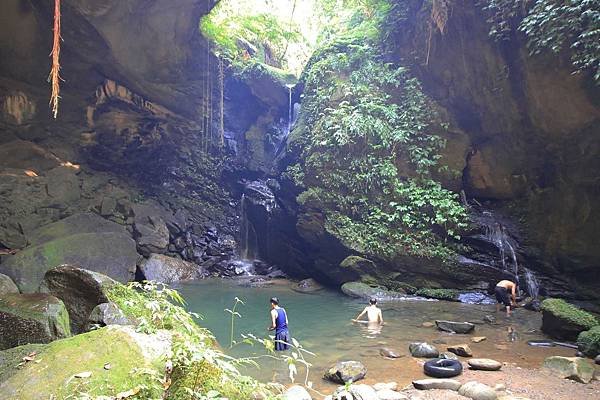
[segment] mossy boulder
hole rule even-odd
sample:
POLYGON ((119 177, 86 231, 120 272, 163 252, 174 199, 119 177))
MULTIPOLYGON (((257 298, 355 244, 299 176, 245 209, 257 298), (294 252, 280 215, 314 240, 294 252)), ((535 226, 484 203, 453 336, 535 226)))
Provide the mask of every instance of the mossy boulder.
POLYGON ((0 351, 0 383, 6 381, 12 376, 19 372, 19 368, 16 367, 23 362, 23 358, 27 356, 34 357, 44 349, 48 344, 28 344, 0 351))
POLYGON ((164 357, 171 348, 171 337, 165 330, 153 335, 147 335, 135 332, 131 327, 110 326, 54 342, 42 349, 36 357, 39 362, 29 362, 0 385, 0 398, 27 400, 46 398, 62 399, 77 392, 85 393, 92 398, 103 396, 115 397, 119 393, 143 386, 145 392, 137 394, 142 398, 159 398, 163 388, 154 384, 155 377, 148 373, 135 372, 144 369, 160 374, 164 372, 164 357))
POLYGON ((378 300, 393 300, 401 298, 406 295, 404 293, 392 291, 379 287, 372 287, 365 283, 359 282, 348 282, 342 285, 341 289, 343 293, 349 296, 358 298, 369 299, 374 298, 378 300))
POLYGON ((133 279, 138 258, 135 243, 131 237, 123 233, 105 232, 101 233, 87 233, 77 234, 53 240, 37 245, 31 246, 8 258, 0 264, 0 272, 10 276, 22 293, 36 292, 47 270, 65 264, 77 265, 89 270, 102 273, 121 282, 126 282, 133 279))
POLYGON ((341 269, 351 270, 359 275, 371 274, 375 273, 377 268, 375 263, 372 261, 362 257, 353 255, 345 258, 339 265, 341 269))
POLYGON ((0 297, 0 349, 5 349, 31 343, 47 343, 54 340, 70 336, 69 315, 62 301, 52 295, 34 293, 32 294, 8 294, 0 297))
POLYGON ((106 275, 69 265, 63 265, 47 271, 38 291, 48 293, 62 300, 67 308, 70 317, 72 332, 77 333, 84 332, 87 328, 89 317, 93 309, 98 305, 109 301, 105 291, 119 283, 106 275))
POLYGON ((2 274, 0 274, 0 296, 5 295, 3 294, 19 293, 19 290, 15 284, 9 276, 2 274))
POLYGON ((543 365, 547 369, 553 373, 563 378, 577 381, 583 383, 589 383, 593 377, 594 373, 594 367, 589 361, 583 358, 575 357, 552 356, 545 359, 543 365))
POLYGON ((543 315, 542 324, 542 331, 547 334, 558 339, 575 341, 581 332, 590 329, 599 323, 595 316, 561 299, 551 298, 543 301, 541 306, 543 315))
POLYGON ((594 357, 600 354, 600 324, 586 331, 580 333, 577 339, 578 349, 587 356, 594 357))
POLYGON ((415 294, 418 296, 435 299, 441 300, 452 301, 459 301, 459 294, 460 294, 457 290, 451 289, 441 289, 423 288, 416 291, 415 294))

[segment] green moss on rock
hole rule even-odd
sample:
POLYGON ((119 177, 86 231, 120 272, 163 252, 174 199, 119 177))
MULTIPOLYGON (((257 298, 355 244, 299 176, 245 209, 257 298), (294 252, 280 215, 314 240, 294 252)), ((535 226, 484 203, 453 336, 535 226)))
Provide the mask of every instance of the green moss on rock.
POLYGON ((458 294, 459 296, 459 292, 453 289, 443 289, 421 288, 414 293, 419 296, 441 300, 452 301, 459 301, 458 294))
POLYGON ((583 310, 578 307, 568 303, 561 299, 551 298, 543 301, 541 306, 543 315, 542 324, 542 331, 554 337, 567 340, 576 340, 579 333, 583 331, 588 330, 599 324, 599 321, 590 313, 583 310))
POLYGON ((580 333, 577 340, 578 347, 581 352, 590 357, 594 357, 600 354, 600 324, 588 330, 580 333))

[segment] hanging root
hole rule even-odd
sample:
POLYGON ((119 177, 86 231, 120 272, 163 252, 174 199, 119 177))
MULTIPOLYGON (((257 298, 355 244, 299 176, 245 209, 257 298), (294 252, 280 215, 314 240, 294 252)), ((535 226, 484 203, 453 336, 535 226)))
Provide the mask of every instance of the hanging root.
POLYGON ((448 8, 449 4, 448 0, 434 0, 432 6, 431 19, 435 24, 439 30, 441 34, 444 34, 445 29, 448 18, 449 12, 448 8))
POLYGON ((50 55, 52 59, 52 66, 48 80, 51 84, 52 90, 50 100, 50 106, 52 110, 53 117, 57 118, 60 93, 60 65, 59 60, 60 52, 61 30, 61 19, 60 0, 55 0, 54 15, 54 25, 53 30, 54 34, 53 39, 53 47, 50 55))

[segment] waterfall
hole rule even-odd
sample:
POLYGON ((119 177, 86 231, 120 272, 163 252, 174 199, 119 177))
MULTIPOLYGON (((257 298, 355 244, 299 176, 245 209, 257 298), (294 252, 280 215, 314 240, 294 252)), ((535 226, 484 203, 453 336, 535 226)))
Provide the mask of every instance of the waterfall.
POLYGON ((295 86, 292 84, 285 84, 288 89, 288 120, 286 136, 287 137, 291 131, 292 123, 293 119, 292 98, 292 88, 295 86))
POLYGON ((538 298, 539 294, 539 282, 536 277, 531 270, 530 270, 526 268, 524 269, 525 273, 525 280, 527 291, 530 297, 534 300, 538 298))
POLYGON ((247 214, 247 200, 245 194, 242 194, 241 201, 240 241, 239 256, 241 261, 245 261, 250 263, 257 258, 255 245, 256 243, 256 233, 254 228, 248 219, 247 214))
POLYGON ((518 282, 519 265, 518 264, 515 248, 516 248, 516 243, 510 236, 503 225, 495 220, 490 224, 486 224, 485 229, 485 235, 486 239, 497 247, 499 251, 499 256, 502 264, 503 270, 512 272, 518 282), (512 268, 507 262, 507 252, 512 263, 512 268))

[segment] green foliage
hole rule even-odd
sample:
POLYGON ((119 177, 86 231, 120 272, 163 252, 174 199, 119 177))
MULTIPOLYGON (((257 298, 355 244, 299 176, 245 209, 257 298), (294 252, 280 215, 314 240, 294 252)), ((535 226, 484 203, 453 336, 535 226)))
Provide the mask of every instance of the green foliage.
POLYGON ((448 238, 458 238, 458 232, 465 226, 466 214, 456 194, 442 188, 440 184, 432 179, 430 173, 436 166, 440 151, 446 143, 434 132, 444 129, 433 124, 435 116, 417 80, 404 68, 385 63, 381 58, 378 44, 380 19, 363 21, 315 53, 304 73, 305 91, 303 110, 307 126, 302 139, 297 143, 301 148, 301 173, 295 165, 290 171, 296 181, 301 179, 306 190, 296 199, 304 206, 322 208, 326 213, 326 228, 350 247, 360 252, 389 258, 404 254, 419 256, 448 258, 454 253, 444 241, 448 238), (433 230, 442 231, 442 236, 434 235, 433 230))
POLYGON ((580 326, 584 329, 587 330, 599 324, 599 321, 591 314, 561 299, 554 298, 544 299, 541 305, 542 311, 548 312, 561 319, 571 324, 580 326))
POLYGON ((549 50, 556 53, 569 49, 572 62, 577 72, 587 70, 591 71, 596 82, 600 82, 600 0, 536 0, 530 8, 526 3, 519 0, 486 0, 483 7, 488 13, 491 26, 490 35, 497 39, 508 39, 514 30, 519 30, 524 32, 528 39, 528 46, 532 54, 538 54, 545 50, 549 50))
POLYGON ((580 333, 577 340, 578 348, 586 355, 590 357, 594 357, 600 354, 600 324, 586 331, 580 333))

